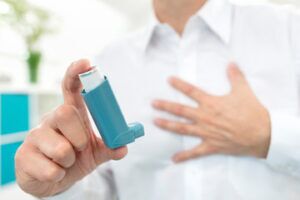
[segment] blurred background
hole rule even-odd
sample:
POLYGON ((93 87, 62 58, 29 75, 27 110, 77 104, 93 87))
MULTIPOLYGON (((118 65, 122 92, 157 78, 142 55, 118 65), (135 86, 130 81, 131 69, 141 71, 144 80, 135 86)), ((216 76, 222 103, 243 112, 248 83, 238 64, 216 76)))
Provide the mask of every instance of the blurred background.
MULTIPOLYGON (((148 22, 151 11, 151 0, 78 0, 74 1, 68 0, 53 0, 49 1, 35 0, 0 0, 0 196, 0 200, 15 199, 34 199, 24 193, 15 185, 14 164, 13 158, 16 150, 22 142, 28 130, 39 122, 40 117, 51 110, 62 102, 60 87, 60 83, 66 69, 71 62, 80 58, 92 59, 109 43, 123 36, 144 26, 148 22)), ((242 4, 270 2, 285 5, 300 6, 300 0, 231 0, 236 3, 242 4)))

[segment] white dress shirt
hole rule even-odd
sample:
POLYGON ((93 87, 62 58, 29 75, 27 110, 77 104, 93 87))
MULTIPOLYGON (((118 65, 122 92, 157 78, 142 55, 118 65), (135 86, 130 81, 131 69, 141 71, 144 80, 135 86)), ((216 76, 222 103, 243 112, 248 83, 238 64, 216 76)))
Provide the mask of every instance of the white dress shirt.
POLYGON ((159 23, 155 20, 147 28, 111 45, 97 59, 97 64, 102 72, 107 74, 128 122, 139 121, 145 125, 145 136, 129 146, 129 154, 125 159, 104 164, 83 180, 78 182, 67 191, 48 199, 93 200, 105 200, 109 199, 130 200, 265 200, 300 199, 300 129, 298 83, 297 75, 300 68, 300 17, 295 14, 279 8, 265 5, 247 6, 236 6, 224 0, 209 0, 201 10, 190 19, 181 38, 169 25, 159 23), (240 157, 217 155, 196 159, 180 164, 174 164, 170 159, 176 152, 186 149, 190 149, 202 141, 194 137, 180 136, 157 128, 153 123, 154 117, 176 118, 154 110, 151 106, 151 101, 160 98, 188 104, 195 103, 170 87, 167 82, 167 78, 172 75, 178 76, 215 95, 223 95, 229 93, 230 87, 225 71, 230 60, 236 62, 245 74, 257 97, 271 113, 272 133, 271 144, 268 158, 265 160, 248 157, 240 157))

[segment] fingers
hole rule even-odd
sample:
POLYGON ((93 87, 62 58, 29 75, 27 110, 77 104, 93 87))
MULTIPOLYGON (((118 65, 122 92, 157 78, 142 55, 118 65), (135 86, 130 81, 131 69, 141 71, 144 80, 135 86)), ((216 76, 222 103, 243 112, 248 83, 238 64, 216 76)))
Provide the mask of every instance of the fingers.
POLYGON ((186 118, 192 120, 196 120, 197 118, 197 113, 196 108, 195 108, 188 106, 183 105, 178 103, 170 102, 161 100, 157 100, 152 103, 154 108, 159 110, 171 113, 178 116, 186 118))
POLYGON ((63 105, 56 109, 56 110, 48 120, 47 122, 51 128, 58 131, 74 146, 76 150, 81 151, 85 149, 88 143, 90 135, 82 119, 78 110, 73 106, 65 105, 63 105))
POLYGON ((210 155, 216 152, 216 151, 214 148, 204 141, 203 143, 196 147, 192 149, 184 151, 178 153, 173 156, 173 161, 176 163, 183 162, 188 160, 197 158, 210 155))
POLYGON ((28 146, 30 145, 24 145, 18 150, 20 151, 24 151, 24 153, 21 152, 17 153, 15 158, 16 166, 22 166, 22 172, 29 176, 42 182, 57 182, 61 181, 64 177, 66 173, 66 171, 58 165, 53 162, 52 161, 37 150, 34 148, 28 146))
POLYGON ((157 126, 165 130, 169 131, 183 135, 195 136, 199 136, 204 138, 209 136, 209 133, 205 130, 203 129, 199 126, 191 124, 184 123, 163 119, 157 118, 159 119, 155 119, 154 122, 157 126))
POLYGON ((200 102, 210 97, 211 96, 197 87, 187 82, 175 77, 171 77, 169 80, 169 82, 171 85, 173 87, 191 98, 198 102, 200 102))
POLYGON ((28 138, 29 142, 30 142, 35 146, 44 154, 49 158, 61 166, 65 168, 68 168, 72 166, 75 162, 76 156, 72 146, 69 141, 64 138, 63 136, 51 129, 43 128, 39 128, 34 130, 30 133, 30 134, 28 138))

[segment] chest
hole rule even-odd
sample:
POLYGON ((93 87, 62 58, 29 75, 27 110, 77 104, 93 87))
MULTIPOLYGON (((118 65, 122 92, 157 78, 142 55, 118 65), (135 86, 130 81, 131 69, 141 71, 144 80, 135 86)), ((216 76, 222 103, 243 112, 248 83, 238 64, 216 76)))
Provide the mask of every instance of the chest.
POLYGON ((258 42, 256 43, 240 41, 235 41, 230 45, 225 45, 220 42, 205 40, 197 45, 193 45, 189 48, 166 49, 163 51, 151 51, 138 62, 128 64, 127 75, 125 79, 124 76, 116 66, 112 67, 114 82, 121 103, 130 118, 146 118, 155 113, 151 107, 151 101, 158 98, 166 99, 174 101, 180 101, 184 103, 193 103, 170 87, 167 80, 171 76, 177 76, 185 80, 214 95, 226 95, 231 89, 226 72, 227 67, 230 62, 237 63, 245 75, 254 92, 260 101, 269 109, 290 112, 297 112, 298 96, 297 80, 293 60, 285 46, 280 44, 275 44, 271 45, 265 42, 258 42))
MULTIPOLYGON (((180 47, 167 49, 165 45, 161 47, 156 47, 151 50, 140 59, 131 60, 125 55, 123 69, 122 71, 119 66, 109 65, 111 83, 128 122, 139 121, 144 124, 146 132, 146 137, 140 139, 138 143, 129 148, 131 152, 128 158, 131 162, 137 162, 148 168, 157 167, 168 164, 174 153, 180 151, 183 147, 185 139, 172 133, 164 132, 153 125, 153 119, 156 117, 165 117, 174 119, 174 116, 170 116, 164 113, 157 112, 152 108, 151 103, 154 99, 162 99, 189 104, 195 103, 169 86, 167 79, 171 76, 177 76, 190 82, 214 95, 224 95, 230 92, 231 87, 227 77, 226 70, 229 62, 236 62, 244 73, 256 96, 269 110, 276 111, 282 111, 294 114, 298 111, 298 103, 296 78, 292 57, 286 53, 289 50, 281 43, 271 45, 264 41, 254 43, 249 39, 243 43, 244 38, 232 42, 231 45, 226 45, 215 38, 207 38, 196 45, 186 45, 191 48, 180 47)), ((200 142, 196 140, 192 143, 187 143, 190 145, 200 142)), ((132 167, 135 165, 130 165, 127 167, 132 167)))

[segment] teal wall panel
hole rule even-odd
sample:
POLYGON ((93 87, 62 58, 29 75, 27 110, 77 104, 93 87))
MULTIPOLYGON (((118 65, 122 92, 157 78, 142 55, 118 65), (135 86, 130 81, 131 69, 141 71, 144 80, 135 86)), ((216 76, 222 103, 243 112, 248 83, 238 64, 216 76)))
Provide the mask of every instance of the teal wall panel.
POLYGON ((1 150, 1 173, 1 185, 5 185, 6 184, 15 181, 15 173, 14 162, 14 158, 16 151, 18 148, 22 143, 23 142, 17 142, 15 143, 7 144, 0 146, 1 150))
POLYGON ((2 130, 0 130, 0 133, 3 135, 16 132, 27 131, 29 128, 29 99, 28 95, 24 94, 2 94, 1 101, 1 122, 2 130))
POLYGON ((17 149, 22 144, 23 136, 18 132, 25 132, 29 130, 30 120, 29 122, 30 112, 29 95, 25 94, 20 94, 17 93, 13 94, 0 94, 0 142, 0 160, 0 185, 4 185, 15 181, 14 157, 17 149))

